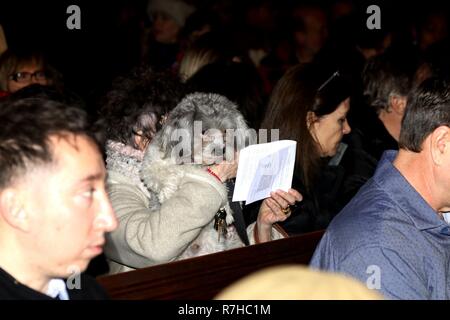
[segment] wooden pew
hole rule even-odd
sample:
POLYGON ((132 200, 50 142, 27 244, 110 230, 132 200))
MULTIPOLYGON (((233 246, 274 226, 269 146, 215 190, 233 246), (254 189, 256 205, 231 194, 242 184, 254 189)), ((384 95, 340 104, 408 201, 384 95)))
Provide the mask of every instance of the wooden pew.
POLYGON ((204 256, 163 264, 125 273, 108 276, 99 277, 98 281, 107 291, 112 299, 155 299, 159 300, 172 299, 211 299, 221 290, 235 281, 259 269, 280 264, 308 264, 315 248, 323 235, 323 230, 312 233, 231 250, 204 256))

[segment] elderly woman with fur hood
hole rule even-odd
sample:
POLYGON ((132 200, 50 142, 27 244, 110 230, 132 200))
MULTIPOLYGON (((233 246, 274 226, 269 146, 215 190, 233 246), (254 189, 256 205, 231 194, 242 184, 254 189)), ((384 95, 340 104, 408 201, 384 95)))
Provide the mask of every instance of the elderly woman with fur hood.
POLYGON ((256 222, 244 229, 244 234, 237 232, 235 224, 237 206, 231 203, 228 189, 230 180, 236 176, 237 162, 218 162, 211 151, 221 149, 234 150, 234 139, 223 144, 223 139, 217 139, 216 134, 229 129, 237 130, 237 139, 245 139, 245 132, 248 128, 236 105, 222 96, 215 94, 194 93, 185 97, 169 115, 167 121, 146 149, 140 169, 140 179, 128 182, 110 173, 108 181, 110 197, 120 223, 118 229, 110 235, 105 250, 110 266, 110 272, 115 273, 216 252, 244 246, 246 241, 251 244, 284 237, 285 233, 274 224, 287 218, 282 209, 300 200, 302 195, 292 189, 288 192, 278 191, 263 202, 256 222))

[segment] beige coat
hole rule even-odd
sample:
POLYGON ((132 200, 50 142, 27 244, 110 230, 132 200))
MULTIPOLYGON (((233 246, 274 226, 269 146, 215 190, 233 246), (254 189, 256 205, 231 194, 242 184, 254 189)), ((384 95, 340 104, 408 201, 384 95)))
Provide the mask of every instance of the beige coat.
MULTIPOLYGON (((141 174, 141 181, 126 169, 131 159, 108 149, 108 191, 119 222, 119 228, 109 235, 105 249, 105 253, 109 261, 110 273, 117 273, 168 262, 212 253, 244 246, 232 224, 233 219, 227 198, 227 191, 224 185, 203 169, 194 165, 176 165, 167 160, 161 160, 153 157, 158 151, 148 149, 145 160, 146 165, 141 174), (226 238, 219 239, 217 231, 213 228, 215 213, 223 206, 227 211, 228 232, 226 238)), ((247 230, 251 245, 255 243, 253 235, 254 223, 247 230)), ((272 239, 283 238, 282 234, 273 228, 272 239)), ((134 167, 138 164, 131 162, 134 167)))

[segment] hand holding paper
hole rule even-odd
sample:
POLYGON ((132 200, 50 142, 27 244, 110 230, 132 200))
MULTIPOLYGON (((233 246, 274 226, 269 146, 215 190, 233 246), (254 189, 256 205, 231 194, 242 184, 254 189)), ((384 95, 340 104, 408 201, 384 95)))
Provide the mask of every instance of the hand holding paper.
POLYGON ((296 146, 296 141, 288 140, 282 140, 269 143, 252 145, 241 150, 239 158, 239 163, 233 197, 232 201, 244 201, 248 204, 265 198, 270 197, 270 192, 279 189, 286 191, 291 187, 295 162, 296 146))

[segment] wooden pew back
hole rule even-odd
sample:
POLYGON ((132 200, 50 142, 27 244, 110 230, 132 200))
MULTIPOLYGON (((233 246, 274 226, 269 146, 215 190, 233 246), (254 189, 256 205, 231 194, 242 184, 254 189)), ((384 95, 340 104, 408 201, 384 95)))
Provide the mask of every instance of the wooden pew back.
POLYGON ((156 299, 160 300, 169 299, 211 299, 222 289, 239 279, 253 272, 266 267, 283 264, 308 264, 317 245, 323 234, 323 230, 307 234, 231 250, 208 255, 150 267, 134 271, 109 276, 99 277, 98 281, 103 285, 112 299, 156 299))

